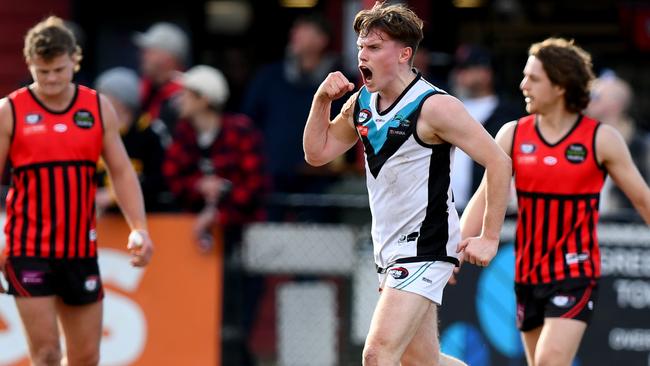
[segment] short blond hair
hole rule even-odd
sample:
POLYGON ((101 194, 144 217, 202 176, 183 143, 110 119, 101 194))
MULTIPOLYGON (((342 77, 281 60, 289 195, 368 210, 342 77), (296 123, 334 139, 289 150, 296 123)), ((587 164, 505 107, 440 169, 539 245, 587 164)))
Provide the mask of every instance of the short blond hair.
POLYGON ((82 57, 82 51, 76 40, 73 32, 67 27, 62 19, 56 16, 50 16, 29 29, 25 36, 23 54, 26 60, 36 57, 40 57, 47 61, 64 54, 67 54, 75 57, 78 62, 82 57))

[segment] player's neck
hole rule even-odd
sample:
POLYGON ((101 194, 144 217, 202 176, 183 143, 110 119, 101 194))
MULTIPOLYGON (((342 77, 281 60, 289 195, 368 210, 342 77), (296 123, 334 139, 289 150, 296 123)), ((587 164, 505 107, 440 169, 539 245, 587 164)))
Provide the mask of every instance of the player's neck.
POLYGON ((404 91, 413 81, 417 75, 409 67, 408 71, 403 71, 397 74, 391 83, 385 88, 379 91, 380 100, 379 101, 381 110, 384 110, 393 104, 401 95, 404 91))
POLYGON ((57 94, 49 94, 43 93, 42 89, 39 88, 38 84, 35 83, 30 86, 30 88, 38 100, 42 104, 49 109, 54 111, 58 111, 66 109, 70 104, 75 93, 75 86, 73 83, 69 83, 63 91, 57 94))
POLYGON ((540 127, 550 132, 562 132, 572 127, 576 121, 579 113, 570 112, 564 108, 557 108, 542 114, 543 113, 538 114, 538 120, 540 127))

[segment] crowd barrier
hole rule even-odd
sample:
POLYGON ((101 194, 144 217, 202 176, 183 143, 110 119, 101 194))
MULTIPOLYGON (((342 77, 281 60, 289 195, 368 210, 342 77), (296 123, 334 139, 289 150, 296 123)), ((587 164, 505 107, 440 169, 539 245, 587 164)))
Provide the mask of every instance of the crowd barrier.
MULTIPOLYGON (((126 244, 128 228, 121 217, 105 216, 98 220, 99 264, 105 287, 104 316, 104 331, 101 348, 101 365, 157 365, 217 365, 220 358, 221 290, 222 262, 221 243, 217 243, 216 250, 207 255, 199 253, 191 240, 192 236, 193 215, 162 215, 151 214, 149 218, 149 228, 156 246, 153 261, 144 269, 135 269, 130 264, 126 244)), ((28 351, 19 317, 11 296, 0 296, 0 365, 9 366, 28 365, 28 351)))
MULTIPOLYGON (((262 223, 249 226, 245 231, 241 258, 244 271, 269 278, 283 278, 279 285, 266 289, 273 292, 273 301, 261 304, 261 311, 272 316, 272 321, 258 325, 266 328, 264 342, 272 342, 272 364, 286 366, 358 365, 373 309, 378 298, 376 277, 367 227, 337 224, 262 223)), ((105 327, 102 348, 102 365, 164 365, 168 364, 219 365, 221 357, 220 336, 223 266, 221 245, 210 255, 199 254, 191 240, 192 216, 172 215, 151 215, 150 222, 152 235, 157 245, 154 261, 144 270, 133 269, 128 263, 128 255, 124 248, 128 231, 121 218, 107 217, 99 221, 100 265, 106 288, 105 327)), ((602 256, 602 273, 597 306, 592 326, 588 329, 577 357, 576 365, 650 365, 650 231, 644 224, 602 223, 599 228, 602 256)), ((457 286, 447 286, 440 314, 440 336, 442 350, 475 366, 505 365, 524 366, 525 359, 515 322, 515 304, 513 288, 514 251, 513 246, 514 222, 508 221, 504 227, 500 248, 492 264, 483 270, 469 264, 462 268, 457 286)), ((9 296, 0 296, 0 365, 27 365, 27 349, 13 301, 9 296)))

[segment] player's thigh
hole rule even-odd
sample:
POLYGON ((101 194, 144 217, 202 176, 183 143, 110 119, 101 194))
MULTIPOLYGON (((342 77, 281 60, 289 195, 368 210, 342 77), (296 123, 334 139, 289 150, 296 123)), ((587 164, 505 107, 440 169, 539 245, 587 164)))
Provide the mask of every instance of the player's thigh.
POLYGON ((423 317, 415 335, 407 346, 406 350, 402 356, 401 361, 401 366, 422 365, 435 365, 439 359, 440 355, 437 324, 437 306, 433 303, 423 317))
POLYGON ((82 305, 67 305, 61 300, 57 298, 57 305, 60 321, 65 337, 68 360, 71 365, 76 361, 80 359, 94 361, 94 359, 99 357, 99 347, 102 335, 103 302, 99 301, 82 305))
POLYGON ((56 300, 54 296, 43 296, 41 297, 15 297, 15 303, 24 327, 32 355, 42 353, 45 349, 49 352, 55 351, 60 348, 58 330, 56 308, 55 304, 56 300))
POLYGON ((524 348, 527 361, 528 365, 533 365, 535 355, 535 351, 543 326, 539 326, 533 329, 521 332, 521 337, 524 348))
POLYGON ((430 300, 420 295, 406 291, 386 287, 383 290, 376 307, 373 316, 368 337, 366 343, 366 347, 382 347, 401 354, 414 336, 428 311, 433 304, 430 300))
POLYGON ((570 365, 577 351, 587 326, 587 323, 579 320, 560 318, 546 318, 535 351, 535 365, 570 365))

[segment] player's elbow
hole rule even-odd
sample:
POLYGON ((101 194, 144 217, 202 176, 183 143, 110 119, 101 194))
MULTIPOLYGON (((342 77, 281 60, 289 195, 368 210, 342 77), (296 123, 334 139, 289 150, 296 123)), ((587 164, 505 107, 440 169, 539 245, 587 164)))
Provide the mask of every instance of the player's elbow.
POLYGON ((306 162, 310 165, 315 167, 319 167, 324 165, 328 163, 328 161, 321 156, 317 154, 316 154, 305 152, 305 153, 304 157, 306 162))
POLYGON ((510 157, 506 153, 499 149, 499 153, 492 155, 490 165, 501 171, 507 172, 508 174, 512 174, 512 161, 510 157))

